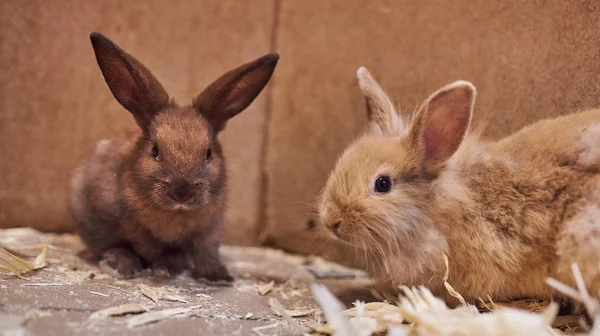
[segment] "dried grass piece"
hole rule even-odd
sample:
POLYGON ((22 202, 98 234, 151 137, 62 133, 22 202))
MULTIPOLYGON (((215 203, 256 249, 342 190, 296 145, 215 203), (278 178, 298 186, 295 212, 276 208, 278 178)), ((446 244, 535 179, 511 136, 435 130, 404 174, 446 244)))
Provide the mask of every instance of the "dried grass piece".
POLYGON ((129 314, 137 314, 142 313, 147 311, 147 308, 137 304, 126 304, 118 306, 111 307, 97 311, 90 316, 90 319, 105 318, 111 316, 121 316, 129 314))
POLYGON ((173 295, 168 294, 161 288, 152 287, 144 284, 138 284, 138 288, 142 294, 152 300, 156 304, 158 304, 158 301, 161 300, 176 302, 189 303, 188 301, 180 297, 173 295))
POLYGON ((21 284, 22 287, 45 287, 58 286, 62 286, 65 284, 61 283, 28 283, 24 284, 21 284))
MULTIPOLYGON (((405 296, 399 298, 397 306, 382 302, 365 304, 361 302, 355 302, 355 308, 342 312, 339 301, 333 297, 327 288, 313 286, 313 291, 315 298, 325 312, 329 323, 325 325, 311 325, 313 332, 328 335, 368 335, 385 333, 386 329, 389 335, 549 335, 558 335, 558 331, 552 329, 550 324, 555 321, 558 310, 558 305, 553 303, 542 309, 540 313, 498 306, 490 298, 488 307, 492 312, 481 314, 476 307, 465 302, 463 306, 453 309, 448 308, 443 300, 435 297, 426 287, 399 287, 405 296), (344 315, 354 316, 349 322, 344 315), (339 329, 339 325, 348 329, 339 329)), ((443 280, 447 282, 449 272, 447 258, 444 258, 447 270, 443 280)), ((459 293, 455 293, 457 298, 463 298, 459 293)), ((448 285, 449 292, 452 287, 448 285)))
POLYGON ((552 278, 547 278, 546 281, 547 284, 552 287, 556 290, 570 297, 575 300, 582 302, 591 317, 595 317, 600 311, 600 302, 597 298, 592 298, 587 290, 583 277, 577 264, 573 262, 572 266, 572 270, 578 290, 573 289, 566 285, 552 278))
POLYGON ((164 294, 159 298, 166 301, 177 302, 186 303, 186 304, 190 302, 178 296, 176 296, 162 293, 164 294))
POLYGON ((578 289, 576 290, 552 278, 547 278, 546 283, 558 291, 574 299, 583 303, 589 315, 595 322, 592 329, 588 335, 600 336, 600 323, 596 323, 600 320, 600 301, 597 299, 590 296, 579 268, 577 264, 573 263, 571 266, 573 275, 578 289))
POLYGON ((344 307, 342 303, 323 285, 317 284, 313 284, 311 287, 314 298, 320 305, 328 321, 335 331, 336 335, 347 336, 355 336, 354 332, 351 327, 349 321, 343 313, 344 307))
MULTIPOLYGON (((316 309, 310 308, 303 309, 289 310, 285 309, 283 305, 275 298, 270 298, 268 303, 271 308, 276 314, 276 315, 284 317, 284 319, 287 317, 302 317, 310 315, 314 313, 316 309)), ((296 324, 294 320, 290 320, 295 324, 296 324)))
POLYGON ((39 269, 47 266, 47 262, 46 262, 48 246, 46 244, 42 250, 40 254, 35 258, 33 265, 34 269, 39 269))
POLYGON ((307 269, 318 279, 350 279, 355 278, 366 277, 366 272, 361 270, 347 267, 326 260, 321 257, 314 256, 308 258, 305 262, 307 269))
POLYGON ((264 296, 270 292, 271 292, 274 287, 275 282, 272 279, 272 281, 266 284, 259 285, 258 287, 258 291, 261 296, 264 296))
POLYGON ((153 304, 158 304, 158 300, 160 299, 161 295, 156 289, 147 285, 143 284, 138 284, 138 288, 143 295, 150 299, 155 303, 153 304))
POLYGON ((541 301, 530 299, 532 300, 520 300, 505 302, 501 302, 497 304, 497 306, 504 307, 513 308, 517 308, 539 313, 545 311, 551 303, 550 301, 541 301))
POLYGON ((5 249, 0 248, 0 272, 19 275, 38 269, 48 266, 46 260, 47 254, 47 246, 44 246, 40 254, 32 261, 26 260, 16 256, 5 249))
POLYGON ((293 317, 303 317, 308 316, 314 313, 315 311, 315 309, 309 308, 305 309, 287 310, 284 311, 290 316, 293 317))
POLYGON ((452 296, 458 299, 461 304, 466 307, 468 306, 465 300, 462 296, 461 294, 454 290, 454 289, 447 281, 449 277, 449 263, 447 255, 443 254, 443 258, 446 269, 445 274, 443 279, 444 281, 444 285, 446 289, 449 293, 452 296))
POLYGON ((547 278, 546 280, 546 284, 565 295, 573 299, 581 302, 582 298, 580 294, 577 290, 573 289, 566 285, 552 278, 547 278))
POLYGON ((278 315, 283 317, 287 324, 294 332, 294 334, 303 334, 303 329, 290 315, 283 305, 275 298, 271 297, 268 302, 272 310, 278 315))
POLYGON ((25 245, 21 244, 17 245, 13 244, 5 244, 0 241, 0 248, 3 248, 13 254, 22 257, 30 258, 34 258, 40 254, 43 250, 46 247, 59 250, 54 247, 47 244, 41 243, 30 245, 25 245))
POLYGON ((114 290, 116 290, 126 294, 132 295, 134 294, 130 292, 118 287, 110 285, 105 285, 105 286, 114 290))
POLYGON ((375 319, 377 320, 380 328, 387 329, 389 326, 402 324, 404 321, 399 307, 385 302, 371 302, 369 303, 355 302, 355 308, 349 309, 344 312, 346 315, 354 317, 363 317, 375 319))
POLYGON ((89 293, 91 294, 100 296, 105 297, 109 297, 109 295, 107 294, 94 291, 90 291, 89 293))
POLYGON ((564 316, 557 316, 553 322, 552 327, 563 331, 567 330, 571 334, 576 333, 577 330, 581 329, 580 322, 581 316, 577 315, 566 315, 564 316))
POLYGON ((176 317, 182 317, 189 316, 192 312, 201 306, 190 306, 192 307, 182 308, 166 309, 166 310, 146 312, 141 315, 132 317, 128 319, 126 324, 128 328, 133 328, 144 325, 160 321, 166 319, 176 317))

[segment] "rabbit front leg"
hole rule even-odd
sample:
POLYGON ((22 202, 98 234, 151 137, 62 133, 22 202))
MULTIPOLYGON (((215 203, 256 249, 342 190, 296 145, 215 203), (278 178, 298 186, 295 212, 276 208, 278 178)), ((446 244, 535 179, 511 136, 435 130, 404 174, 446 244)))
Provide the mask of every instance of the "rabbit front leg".
POLYGON ((100 269, 108 273, 116 273, 115 276, 121 278, 129 279, 137 276, 142 269, 142 263, 139 257, 132 251, 125 248, 116 247, 108 249, 102 253, 102 259, 98 265, 100 269))
POLYGON ((151 264, 152 271, 155 275, 168 277, 177 275, 181 273, 185 270, 189 268, 189 256, 187 252, 183 250, 178 248, 179 249, 170 249, 166 251, 151 264))
POLYGON ((192 257, 194 268, 192 274, 195 279, 199 279, 203 278, 212 281, 222 281, 231 282, 234 280, 225 266, 220 259, 219 250, 219 241, 213 237, 212 239, 208 239, 205 237, 198 237, 191 245, 192 250, 190 254, 192 257))
POLYGON ((123 235, 132 247, 134 252, 147 264, 151 265, 162 256, 166 248, 165 243, 156 238, 150 231, 141 225, 134 223, 123 228, 123 235))

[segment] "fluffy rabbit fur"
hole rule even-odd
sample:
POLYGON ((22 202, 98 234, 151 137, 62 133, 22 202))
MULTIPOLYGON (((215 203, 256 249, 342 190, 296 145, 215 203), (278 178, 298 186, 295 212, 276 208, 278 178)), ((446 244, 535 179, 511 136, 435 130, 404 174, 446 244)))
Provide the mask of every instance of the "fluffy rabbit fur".
POLYGON ((448 256, 450 268, 449 283, 469 301, 491 296, 494 300, 560 297, 544 283, 548 276, 574 286, 571 265, 575 261, 582 270, 587 287, 595 294, 600 288, 600 110, 593 110, 535 123, 498 142, 484 142, 468 132, 476 93, 475 86, 465 81, 454 82, 433 93, 409 120, 401 118, 388 97, 366 69, 360 68, 358 72, 359 85, 366 98, 370 130, 347 149, 339 159, 322 192, 319 202, 319 227, 322 233, 356 247, 369 258, 369 269, 385 287, 394 288, 399 285, 426 285, 437 295, 453 303, 443 284, 444 267, 443 254, 448 256))
POLYGON ((91 252, 102 257, 101 264, 117 271, 122 277, 134 277, 146 264, 159 274, 172 275, 191 268, 193 277, 214 280, 232 280, 218 253, 221 229, 227 198, 225 162, 217 136, 228 120, 246 108, 268 83, 279 58, 278 54, 270 54, 228 72, 215 81, 193 100, 192 105, 180 106, 176 104, 146 67, 98 32, 90 36, 99 67, 116 100, 133 115, 140 128, 138 133, 99 142, 91 159, 77 171, 73 179, 71 208, 79 233, 91 252))

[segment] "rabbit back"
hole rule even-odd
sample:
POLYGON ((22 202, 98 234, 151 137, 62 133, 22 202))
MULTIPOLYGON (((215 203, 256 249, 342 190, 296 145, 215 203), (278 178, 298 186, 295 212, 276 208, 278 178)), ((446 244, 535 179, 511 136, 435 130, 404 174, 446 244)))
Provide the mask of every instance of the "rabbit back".
POLYGON ((72 183, 71 211, 76 224, 77 230, 84 241, 93 253, 100 254, 108 248, 124 244, 123 239, 120 235, 120 228, 121 214, 127 206, 123 203, 121 192, 120 174, 121 168, 125 161, 124 149, 129 141, 123 138, 115 138, 113 139, 99 141, 91 158, 75 172, 72 183))

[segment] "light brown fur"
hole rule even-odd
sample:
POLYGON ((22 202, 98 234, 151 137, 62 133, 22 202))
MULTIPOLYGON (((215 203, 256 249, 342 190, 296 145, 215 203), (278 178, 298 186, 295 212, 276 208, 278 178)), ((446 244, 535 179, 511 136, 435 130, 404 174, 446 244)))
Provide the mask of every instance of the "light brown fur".
MULTIPOLYGON (((362 250, 369 261, 369 269, 387 288, 402 285, 426 285, 437 295, 454 302, 443 285, 443 254, 448 255, 450 268, 449 283, 469 301, 490 296, 495 300, 517 299, 522 297, 545 299, 557 294, 544 282, 548 276, 574 286, 570 264, 576 262, 581 267, 586 283, 593 294, 600 289, 600 110, 593 110, 538 122, 498 142, 482 142, 477 134, 462 136, 469 125, 476 90, 467 82, 456 82, 433 94, 416 113, 411 122, 400 125, 371 125, 372 130, 349 147, 340 158, 324 188, 319 204, 322 232, 330 236, 335 232, 340 239, 362 250), (394 183, 390 193, 373 193, 373 181, 383 173, 392 177, 394 183)), ((359 82, 366 96, 370 116, 380 114, 378 118, 370 117, 372 124, 394 119, 380 115, 397 113, 385 94, 366 70, 360 69, 359 82), (385 99, 375 104, 368 102, 373 99, 385 99)))

